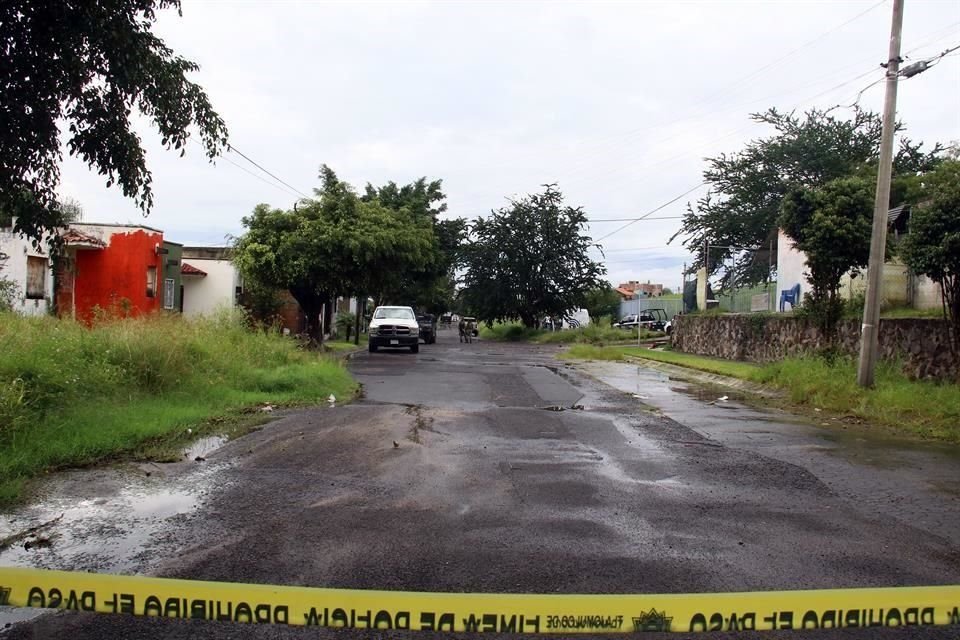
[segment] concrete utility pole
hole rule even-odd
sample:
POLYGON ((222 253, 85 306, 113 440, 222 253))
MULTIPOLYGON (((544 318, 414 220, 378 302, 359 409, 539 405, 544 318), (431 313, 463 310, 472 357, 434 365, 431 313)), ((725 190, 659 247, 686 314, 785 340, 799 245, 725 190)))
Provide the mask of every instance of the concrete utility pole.
POLYGON ((874 373, 878 349, 878 337, 883 266, 885 258, 887 224, 892 166, 893 142, 896 119, 896 108, 903 14, 903 0, 894 0, 889 52, 886 75, 886 90, 884 107, 874 216, 867 276, 867 285, 862 328, 861 345, 857 381, 861 387, 872 387, 874 383, 874 373))

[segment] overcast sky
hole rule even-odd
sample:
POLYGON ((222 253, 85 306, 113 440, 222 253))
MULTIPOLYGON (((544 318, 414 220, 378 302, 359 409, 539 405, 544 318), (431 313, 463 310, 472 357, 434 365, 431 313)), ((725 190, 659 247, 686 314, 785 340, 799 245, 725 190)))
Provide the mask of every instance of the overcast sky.
MULTIPOLYGON (((506 203, 505 198, 537 191, 542 183, 557 182, 571 205, 582 205, 592 220, 640 216, 700 183, 705 157, 740 149, 747 140, 768 133, 747 115, 774 105, 781 110, 849 104, 863 87, 883 76, 878 64, 886 59, 892 1, 551 3, 515 2, 221 2, 184 0, 182 18, 172 11, 161 12, 157 32, 174 50, 202 66, 193 78, 203 86, 229 127, 231 144, 301 192, 312 194, 322 162, 354 185, 409 182, 421 176, 443 179, 450 215, 474 218, 506 203)), ((242 233, 240 218, 262 202, 289 208, 298 196, 232 153, 209 165, 198 146, 189 144, 186 157, 162 149, 154 132, 141 127, 154 180, 155 208, 145 223, 164 230, 168 239, 193 244, 222 244, 225 235, 242 233)), ((898 114, 913 139, 929 142, 960 140, 960 50, 929 71, 900 84, 898 114)), ((677 287, 687 255, 678 242, 667 245, 680 220, 641 221, 603 240, 610 281, 637 279, 677 287)), ((960 43, 960 0, 906 0, 902 48, 909 61, 932 56, 960 43)), ((142 222, 139 210, 77 160, 66 160, 61 193, 79 199, 89 222, 142 222)), ((864 92, 860 105, 881 111, 883 82, 864 92)), ((695 192, 653 215, 675 218, 702 192, 695 192)), ((606 235, 624 223, 596 222, 588 230, 595 239, 606 235)))

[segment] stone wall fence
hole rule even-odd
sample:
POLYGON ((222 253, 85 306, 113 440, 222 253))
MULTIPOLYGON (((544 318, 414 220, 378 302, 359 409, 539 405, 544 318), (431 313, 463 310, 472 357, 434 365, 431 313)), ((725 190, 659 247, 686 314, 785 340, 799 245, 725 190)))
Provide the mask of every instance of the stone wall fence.
MULTIPOLYGON (((765 363, 780 360, 786 357, 815 353, 832 345, 810 319, 782 315, 760 314, 688 314, 675 317, 672 338, 673 347, 679 351, 725 359, 765 363)), ((879 351, 881 359, 901 363, 905 374, 913 378, 955 379, 958 364, 950 349, 949 323, 941 319, 881 319, 879 331, 879 351)), ((834 345, 841 353, 856 357, 859 353, 861 320, 845 320, 839 324, 834 345)))

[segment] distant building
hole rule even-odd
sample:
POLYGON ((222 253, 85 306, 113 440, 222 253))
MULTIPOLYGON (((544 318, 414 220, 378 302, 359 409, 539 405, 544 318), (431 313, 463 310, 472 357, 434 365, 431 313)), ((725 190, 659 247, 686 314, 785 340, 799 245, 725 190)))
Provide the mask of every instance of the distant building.
POLYGON ((622 297, 627 293, 631 294, 629 296, 623 299, 631 299, 634 297, 660 297, 663 293, 663 284, 651 284, 650 281, 643 283, 631 280, 625 283, 621 283, 615 288, 622 297))

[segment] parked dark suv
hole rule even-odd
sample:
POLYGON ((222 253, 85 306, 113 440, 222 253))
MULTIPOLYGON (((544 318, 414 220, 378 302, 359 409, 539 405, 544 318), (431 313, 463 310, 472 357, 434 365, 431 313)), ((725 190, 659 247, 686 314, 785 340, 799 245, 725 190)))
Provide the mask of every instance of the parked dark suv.
POLYGON ((423 340, 425 344, 434 344, 436 341, 436 334, 437 324, 435 316, 431 314, 423 314, 417 316, 417 321, 419 325, 419 337, 423 340))

